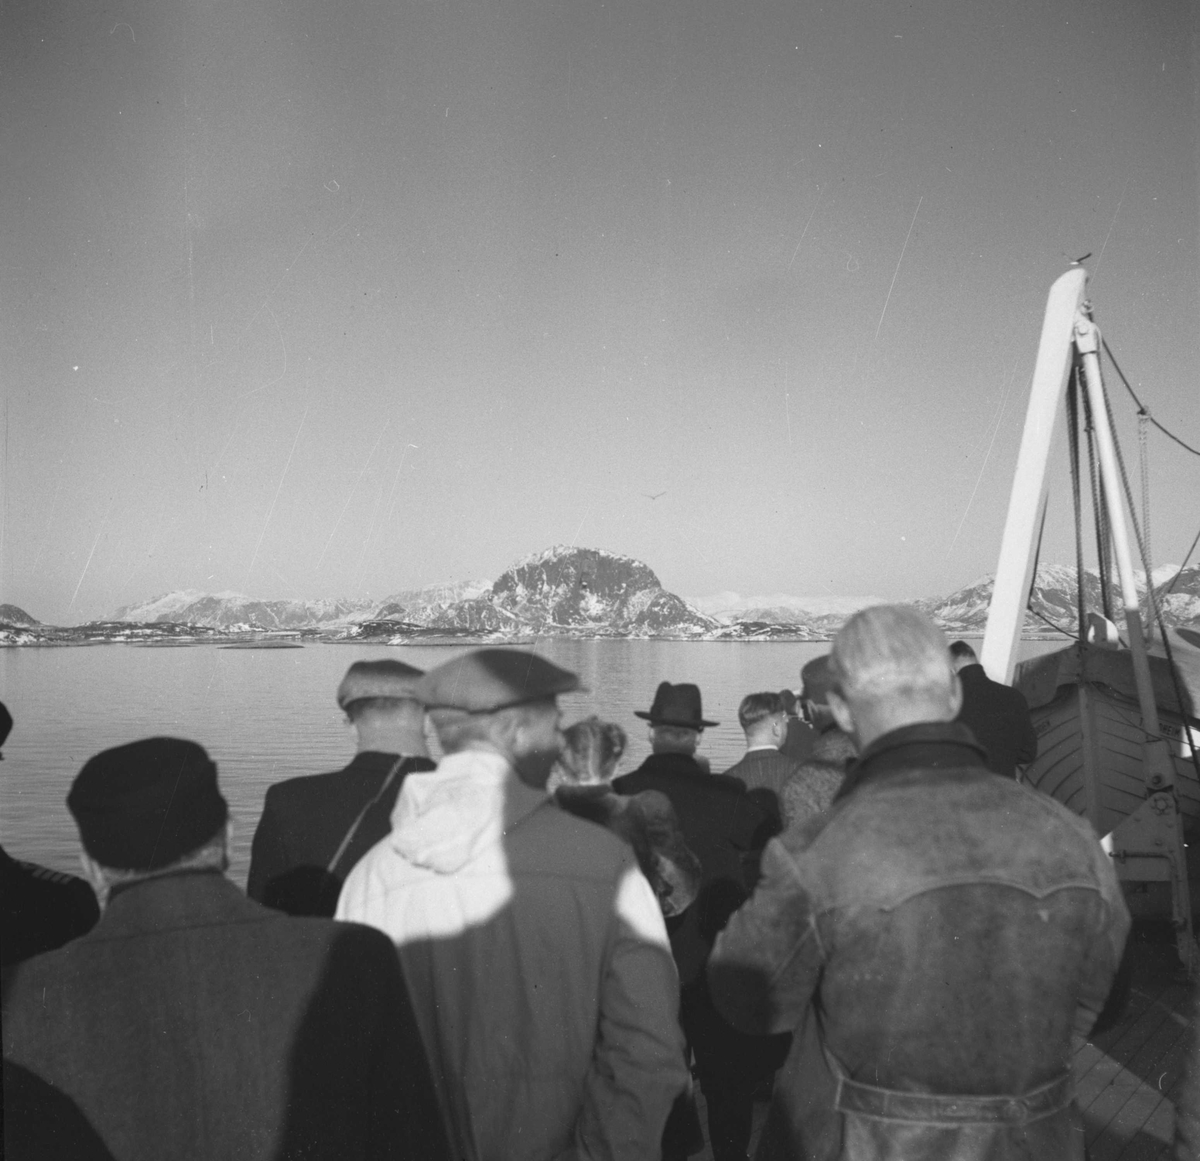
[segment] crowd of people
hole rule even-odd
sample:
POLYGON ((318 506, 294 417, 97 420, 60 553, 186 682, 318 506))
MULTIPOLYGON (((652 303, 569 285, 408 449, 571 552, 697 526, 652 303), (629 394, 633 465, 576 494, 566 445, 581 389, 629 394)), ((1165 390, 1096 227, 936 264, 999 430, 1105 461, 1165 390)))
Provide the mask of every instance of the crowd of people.
MULTIPOLYGON (((3 856, 4 1153, 8 1158, 542 1161, 679 1161, 705 1148, 700 1099, 715 1161, 746 1161, 756 1099, 770 1101, 757 1156, 798 1161, 1068 1161, 1086 1156, 1070 1071, 1073 1035, 1089 1032, 1107 999, 1131 922, 1112 865, 1087 822, 1015 777, 1037 748, 1020 694, 989 681, 966 643, 953 645, 915 608, 881 605, 850 617, 827 654, 803 666, 800 690, 749 692, 737 711, 747 751, 731 769, 715 773, 700 751, 708 720, 696 684, 662 681, 645 711, 651 754, 632 772, 617 773, 629 739, 621 724, 590 716, 563 729, 558 702, 580 679, 534 652, 494 647, 463 654, 425 673, 393 660, 355 661, 336 692, 358 746, 346 769, 271 785, 254 836, 246 894, 228 880, 229 814, 214 762, 195 741, 154 736, 98 753, 81 768, 66 800, 79 832, 86 882, 3 856), (427 726, 436 734, 442 757, 429 756, 427 726)), ((1178 1158, 1198 1155, 1196 1051, 1178 1112, 1178 1158)))

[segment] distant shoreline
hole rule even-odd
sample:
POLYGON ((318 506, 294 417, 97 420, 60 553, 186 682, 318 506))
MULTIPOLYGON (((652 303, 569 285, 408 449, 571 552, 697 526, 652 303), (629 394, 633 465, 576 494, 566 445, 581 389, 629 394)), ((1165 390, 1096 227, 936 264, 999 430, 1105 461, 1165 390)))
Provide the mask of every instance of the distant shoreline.
MULTIPOLYGON (((0 648, 58 648, 124 645, 140 648, 194 648, 208 646, 226 649, 269 649, 300 648, 311 645, 360 646, 386 648, 433 647, 527 647, 547 640, 679 642, 705 644, 768 644, 831 643, 835 636, 781 633, 739 636, 735 633, 704 636, 590 634, 566 632, 511 636, 480 634, 443 634, 359 637, 327 634, 316 630, 231 634, 215 631, 201 636, 177 635, 157 636, 141 631, 90 636, 84 629, 59 629, 42 626, 35 630, 18 629, 0 636, 0 648)), ((1074 637, 1066 633, 1045 632, 1021 635, 1020 640, 1031 642, 1073 641, 1074 637)), ((983 640, 984 634, 977 630, 944 629, 948 637, 965 640, 983 640)))

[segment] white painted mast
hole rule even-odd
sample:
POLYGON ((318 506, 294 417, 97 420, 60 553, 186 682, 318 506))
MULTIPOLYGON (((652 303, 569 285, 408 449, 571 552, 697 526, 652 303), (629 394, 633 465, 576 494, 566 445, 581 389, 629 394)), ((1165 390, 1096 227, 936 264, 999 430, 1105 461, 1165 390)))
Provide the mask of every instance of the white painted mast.
POLYGON ((1053 437, 1070 370, 1076 318, 1083 300, 1087 271, 1076 265, 1056 279, 1049 292, 1027 410, 980 660, 992 680, 1011 685, 1023 623, 1047 493, 1046 469, 1053 437))
MULTIPOLYGON (((1102 841, 1124 883, 1167 884, 1178 952, 1189 974, 1200 966, 1200 952, 1193 935, 1185 844, 1175 788, 1175 767, 1158 718, 1143 631, 1115 447, 1099 365, 1100 335, 1083 298, 1087 274, 1077 265, 1055 280, 1049 295, 980 661, 992 679, 1011 685, 1046 501, 1046 470, 1056 422, 1075 352, 1079 355, 1089 402, 1122 596, 1143 737, 1142 759, 1146 799, 1102 841)), ((1085 759, 1082 772, 1089 802, 1099 802, 1106 772, 1085 759)), ((1087 645, 1081 641, 1081 683, 1086 683, 1087 645)))

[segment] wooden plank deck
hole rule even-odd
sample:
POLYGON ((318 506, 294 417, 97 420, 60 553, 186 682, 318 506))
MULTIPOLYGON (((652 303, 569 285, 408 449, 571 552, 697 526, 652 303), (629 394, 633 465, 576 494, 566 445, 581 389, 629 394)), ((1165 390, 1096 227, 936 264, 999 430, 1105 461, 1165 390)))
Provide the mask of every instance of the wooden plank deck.
MULTIPOLYGON (((1078 1103, 1082 1112, 1088 1161, 1169 1161, 1174 1129, 1174 1108, 1170 1096, 1180 1079, 1188 1044, 1190 995, 1172 945, 1158 933, 1141 931, 1140 924, 1133 936, 1131 989, 1128 1003, 1117 1023, 1088 1041, 1079 1041, 1074 1059, 1078 1103)), ((753 1158, 766 1116, 766 1103, 755 1105, 754 1130, 748 1155, 753 1158)), ((698 1092, 701 1120, 705 1133, 705 1149, 694 1156, 700 1161, 712 1161, 703 1096, 698 1092)))
POLYGON ((1118 1023, 1077 1048, 1075 1059, 1077 1097, 1083 1116, 1089 1161, 1165 1161, 1169 1156, 1174 1127, 1174 1109, 1170 1096, 1179 1081, 1189 1043, 1190 994, 1171 943, 1150 938, 1137 925, 1133 937, 1133 971, 1129 1003, 1118 1023))

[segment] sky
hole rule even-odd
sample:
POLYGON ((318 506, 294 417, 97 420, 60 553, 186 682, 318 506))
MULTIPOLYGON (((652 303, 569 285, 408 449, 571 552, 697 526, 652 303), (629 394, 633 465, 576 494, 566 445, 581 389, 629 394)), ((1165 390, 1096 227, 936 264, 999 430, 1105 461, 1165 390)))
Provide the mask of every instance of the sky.
MULTIPOLYGON (((988 6, 951 0, 499 2, 367 0, 163 4, 157 0, 3 0, 0 4, 0 364, 5 399, 1 597, 49 623, 78 623, 174 589, 235 590, 262 598, 369 598, 437 582, 495 576, 516 559, 559 543, 607 549, 646 561, 670 591, 908 598, 945 593, 994 570, 1047 290, 1084 253, 1097 322, 1154 418, 1200 448, 1200 10, 1189 0, 1017 0, 988 6)), ((1181 561, 1200 525, 1200 462, 1152 429, 1148 437, 1153 562, 1181 561)), ((1069 474, 1060 433, 1042 560, 1074 560, 1069 474)), ((1138 427, 1125 390, 1111 377, 1109 388, 1135 488, 1139 488, 1138 427)))

